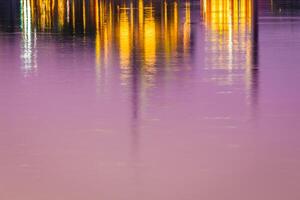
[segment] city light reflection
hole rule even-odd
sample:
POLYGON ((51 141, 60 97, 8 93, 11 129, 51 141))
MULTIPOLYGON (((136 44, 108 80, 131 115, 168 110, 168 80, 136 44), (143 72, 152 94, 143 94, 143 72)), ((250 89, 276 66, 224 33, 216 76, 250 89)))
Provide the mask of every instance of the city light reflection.
MULTIPOLYGON (((141 60, 141 68, 146 75, 145 79, 152 80, 157 70, 156 62, 164 62, 166 67, 177 59, 182 52, 186 61, 188 61, 192 52, 191 44, 194 42, 192 36, 192 12, 190 0, 179 2, 166 0, 160 3, 140 0, 117 3, 109 0, 95 0, 91 1, 81 0, 77 1, 73 0, 64 1, 52 0, 31 0, 23 6, 24 19, 31 22, 26 24, 32 26, 30 29, 45 32, 51 31, 79 35, 83 35, 94 38, 96 77, 101 73, 101 67, 106 66, 113 52, 118 52, 123 81, 128 81, 133 66, 132 59, 141 60), (161 61, 157 54, 158 48, 163 48, 165 57, 161 61)), ((205 67, 211 73, 215 71, 216 75, 211 75, 211 79, 222 85, 232 85, 238 78, 237 74, 244 70, 246 85, 251 85, 251 73, 253 61, 253 35, 255 31, 253 25, 253 0, 202 0, 200 5, 202 18, 205 25, 205 51, 213 55, 205 58, 205 67), (216 70, 223 70, 226 76, 219 76, 216 70)))
POLYGON ((123 84, 127 84, 129 80, 130 74, 131 54, 131 32, 129 19, 128 12, 130 12, 130 10, 126 9, 128 8, 124 6, 119 9, 119 44, 120 62, 120 66, 122 71, 121 74, 121 79, 123 80, 123 84))
MULTIPOLYGON (((221 84, 232 85, 238 77, 239 72, 244 71, 246 72, 252 69, 253 41, 252 36, 255 30, 252 28, 254 18, 253 11, 253 1, 243 0, 205 0, 203 3, 203 16, 207 30, 206 37, 207 35, 207 51, 215 55, 215 57, 209 57, 206 66, 209 68, 216 70, 227 70, 227 76, 223 76, 221 77, 217 75, 211 78, 215 80, 221 84)), ((247 76, 249 76, 248 72, 247 76)))
POLYGON ((30 0, 22 0, 21 5, 23 9, 22 10, 21 16, 22 32, 22 43, 23 41, 22 47, 22 51, 21 56, 23 63, 23 70, 25 71, 25 75, 37 69, 36 52, 36 32, 34 28, 32 26, 32 18, 34 11, 32 11, 31 2, 30 0))

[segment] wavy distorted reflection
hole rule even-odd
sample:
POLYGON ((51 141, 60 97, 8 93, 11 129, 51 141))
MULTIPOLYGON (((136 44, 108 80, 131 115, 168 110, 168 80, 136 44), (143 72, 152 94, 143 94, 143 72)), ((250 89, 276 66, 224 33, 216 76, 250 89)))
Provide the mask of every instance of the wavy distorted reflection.
POLYGON ((189 1, 182 2, 172 1, 157 2, 138 0, 119 3, 108 0, 95 0, 91 1, 81 0, 69 0, 65 1, 53 0, 29 0, 26 8, 22 7, 22 12, 30 13, 30 21, 33 29, 39 32, 58 32, 64 34, 70 34, 94 36, 95 44, 96 63, 98 66, 102 55, 101 51, 105 52, 106 59, 113 50, 107 48, 110 47, 118 48, 121 66, 126 68, 130 66, 133 47, 138 49, 138 55, 143 62, 145 71, 153 73, 155 70, 155 64, 157 61, 157 49, 163 47, 170 60, 171 56, 176 59, 176 54, 181 51, 188 52, 191 42, 191 10, 189 1), (185 10, 183 15, 179 15, 179 9, 185 10))
POLYGON ((204 0, 202 3, 202 13, 206 29, 206 52, 212 56, 207 57, 205 66, 208 71, 212 73, 210 79, 222 85, 232 86, 237 81, 244 79, 247 93, 247 99, 249 100, 253 95, 257 94, 258 62, 258 44, 257 46, 258 35, 257 16, 256 1, 250 0, 204 0))
MULTIPOLYGON (((189 60, 192 53, 191 45, 194 41, 191 36, 193 32, 191 24, 193 12, 190 1, 167 1, 157 2, 138 0, 117 2, 109 0, 69 0, 65 1, 55 0, 22 0, 22 12, 25 53, 23 57, 31 57, 32 49, 36 40, 31 38, 33 31, 41 32, 58 32, 64 34, 86 35, 94 39, 95 59, 95 70, 97 79, 106 78, 101 75, 101 70, 108 65, 109 60, 114 60, 117 54, 120 65, 121 77, 125 86, 130 84, 131 71, 134 56, 135 61, 134 65, 139 65, 145 84, 152 85, 155 81, 157 67, 156 63, 165 63, 164 67, 168 67, 170 62, 179 64, 175 67, 183 66, 183 60, 178 57, 179 53, 183 53, 184 60, 189 60), (164 53, 163 57, 157 55, 158 49, 164 53)), ((257 28, 255 20, 255 12, 253 8, 255 1, 251 0, 204 0, 199 2, 205 26, 206 51, 210 56, 206 56, 205 67, 210 73, 217 72, 210 78, 223 85, 233 85, 240 77, 237 73, 244 72, 246 85, 251 89, 251 84, 255 81, 253 77, 253 63, 257 63, 256 59, 257 45, 257 28), (226 74, 219 75, 218 70, 226 74)))
MULTIPOLYGON (((108 75, 118 76, 121 85, 130 91, 130 98, 132 114, 132 132, 134 136, 133 146, 138 149, 138 123, 143 112, 143 106, 147 104, 147 94, 168 77, 177 80, 184 79, 186 73, 192 73, 192 68, 203 67, 193 62, 195 52, 193 46, 196 40, 203 39, 201 33, 195 33, 202 27, 204 31, 204 45, 198 48, 205 48, 204 55, 199 55, 201 59, 205 60, 204 69, 204 77, 216 84, 223 86, 235 86, 242 81, 246 87, 246 98, 251 103, 255 103, 257 98, 258 84, 258 35, 255 2, 251 0, 206 0, 200 1, 200 5, 191 1, 151 1, 137 0, 116 2, 111 0, 68 0, 64 1, 56 0, 28 0, 26 6, 21 8, 24 16, 24 23, 31 25, 28 33, 24 28, 24 35, 33 31, 56 33, 67 37, 90 38, 95 64, 94 68, 97 92, 100 97, 105 88, 105 83, 109 81, 108 75), (202 19, 204 27, 196 23, 202 19), (197 12, 200 8, 202 17, 197 12), (192 36, 197 34, 197 38, 192 36)), ((235 87, 227 87, 231 89, 235 87)))

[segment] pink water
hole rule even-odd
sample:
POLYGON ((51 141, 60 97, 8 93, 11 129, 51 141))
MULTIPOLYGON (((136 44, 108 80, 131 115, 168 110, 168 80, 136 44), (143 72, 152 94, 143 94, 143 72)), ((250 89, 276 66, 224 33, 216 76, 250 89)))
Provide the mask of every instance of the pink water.
MULTIPOLYGON (((130 21, 130 10, 120 15, 121 20, 114 22, 114 30, 105 37, 105 32, 93 35, 73 35, 41 30, 31 21, 29 31, 25 28, 14 31, 1 31, 0 39, 0 200, 79 200, 85 199, 130 200, 222 200, 300 200, 300 67, 300 16, 297 10, 290 10, 278 3, 279 9, 261 1, 258 20, 251 16, 251 21, 230 25, 219 19, 204 17, 198 2, 175 4, 170 2, 170 17, 166 24, 158 14, 161 5, 144 3, 154 12, 152 17, 145 11, 144 29, 140 29, 130 21), (174 20, 174 9, 178 9, 178 28, 174 20)), ((134 10, 134 19, 138 18, 138 10, 134 10)), ((5 24, 0 26, 2 30, 9 26, 5 24)))

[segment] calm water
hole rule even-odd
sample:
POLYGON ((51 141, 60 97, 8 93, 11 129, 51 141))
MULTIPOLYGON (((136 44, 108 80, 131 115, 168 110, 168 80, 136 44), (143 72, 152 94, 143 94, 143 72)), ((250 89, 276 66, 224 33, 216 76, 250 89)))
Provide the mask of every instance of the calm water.
POLYGON ((80 200, 84 199, 129 200, 277 200, 300 200, 300 194, 300 20, 300 3, 296 0, 261 0, 257 3, 250 0, 152 1, 136 0, 132 1, 62 0, 0 0, 0 200, 80 200))

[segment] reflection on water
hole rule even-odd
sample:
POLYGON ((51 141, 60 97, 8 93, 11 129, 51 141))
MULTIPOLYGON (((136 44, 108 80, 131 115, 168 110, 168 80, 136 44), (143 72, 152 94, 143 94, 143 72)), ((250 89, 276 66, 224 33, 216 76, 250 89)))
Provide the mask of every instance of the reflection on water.
POLYGON ((202 4, 202 12, 203 18, 206 28, 206 45, 205 47, 207 54, 215 55, 206 58, 206 62, 205 66, 212 74, 210 79, 222 85, 234 85, 234 81, 239 81, 244 76, 246 90, 250 94, 246 97, 250 97, 257 94, 258 58, 258 29, 255 12, 257 9, 254 1, 244 0, 229 0, 225 1, 213 0, 205 0, 202 4))
MULTIPOLYGON (((156 62, 163 63, 177 62, 178 53, 184 53, 185 62, 188 63, 193 49, 191 45, 194 43, 192 36, 191 23, 191 2, 187 1, 180 3, 173 1, 165 1, 157 3, 143 0, 118 3, 111 1, 85 1, 31 0, 21 0, 21 29, 24 34, 23 40, 24 44, 24 69, 36 68, 35 60, 36 32, 55 32, 91 35, 95 41, 95 52, 96 72, 98 77, 102 65, 106 66, 116 48, 118 49, 122 78, 125 84, 130 75, 130 70, 133 60, 142 62, 140 66, 149 84, 155 82, 153 78, 156 72, 156 62), (159 58, 157 49, 163 50, 164 56, 159 58)), ((206 38, 205 51, 216 56, 206 57, 206 67, 217 73, 210 78, 222 84, 232 85, 238 71, 244 70, 246 74, 246 86, 251 88, 253 67, 253 63, 257 63, 257 43, 257 25, 254 14, 253 1, 239 0, 216 1, 212 0, 201 1, 200 8, 206 31, 206 38), (227 71, 227 76, 218 77, 217 69, 227 71)))
POLYGON ((0 199, 18 200, 23 199, 70 199, 74 200, 89 199, 139 199, 144 200, 161 199, 184 200, 208 199, 282 200, 289 196, 289 200, 299 200, 299 129, 300 98, 298 90, 299 80, 300 22, 299 2, 295 0, 186 0, 182 1, 170 0, 155 1, 151 0, 12 0, 0 2, 0 155, 2 162, 0 166, 0 199))
POLYGON ((23 62, 23 67, 25 75, 26 74, 31 71, 35 70, 37 68, 36 57, 36 31, 34 27, 32 27, 32 18, 31 11, 32 9, 30 0, 24 0, 22 1, 21 2, 21 24, 22 36, 23 40, 21 57, 23 62))

